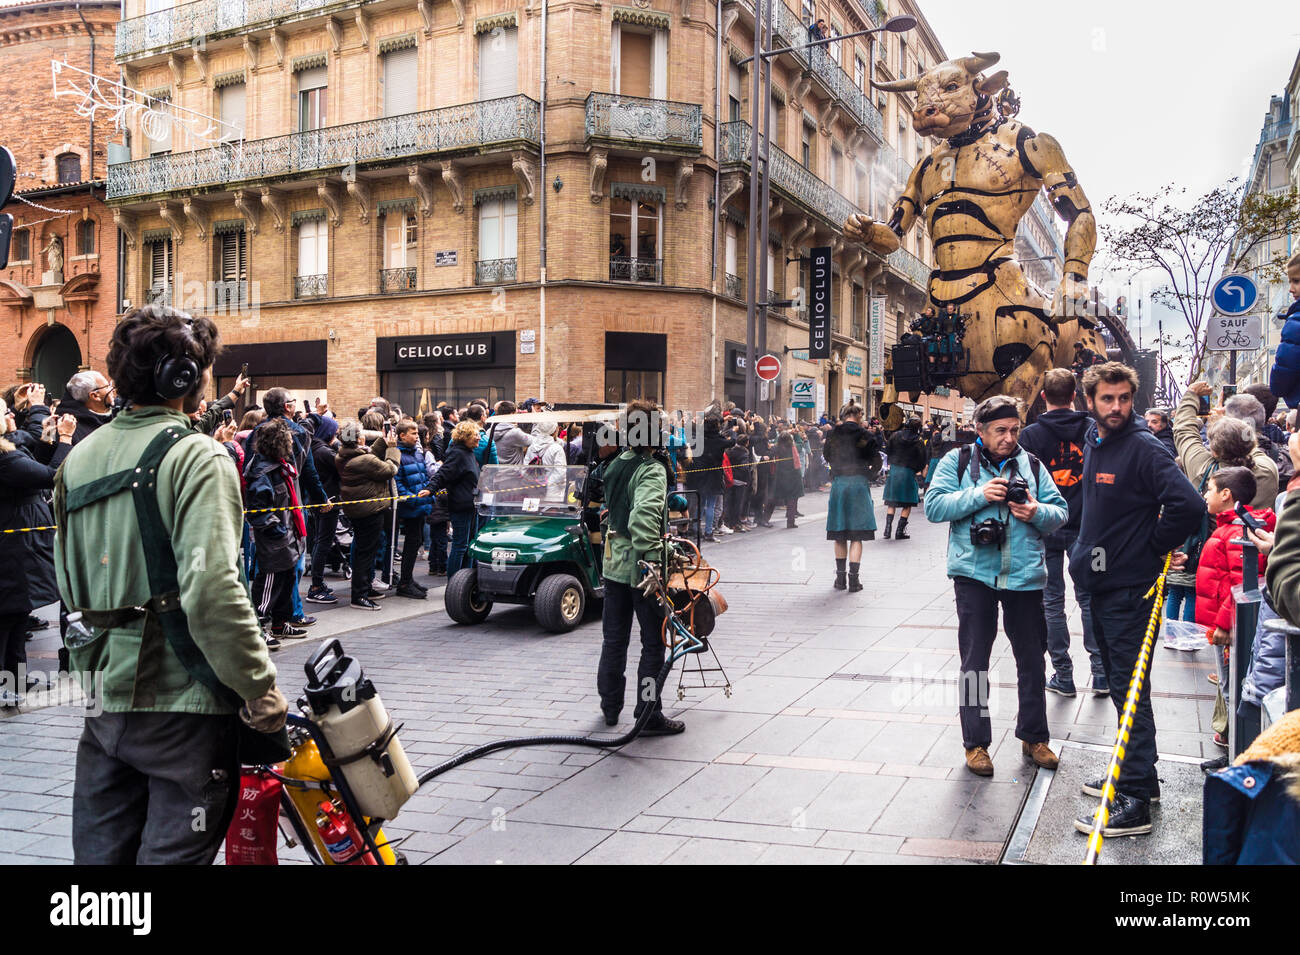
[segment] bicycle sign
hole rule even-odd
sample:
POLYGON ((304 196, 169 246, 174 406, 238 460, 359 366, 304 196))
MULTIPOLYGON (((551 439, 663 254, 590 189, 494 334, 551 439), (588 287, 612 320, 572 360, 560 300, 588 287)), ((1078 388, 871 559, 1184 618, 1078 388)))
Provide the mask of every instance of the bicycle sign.
POLYGON ((1220 315, 1235 316, 1244 315, 1254 309, 1259 297, 1258 289, 1251 276, 1240 274, 1230 274, 1219 279, 1212 288, 1211 297, 1214 308, 1220 315))
POLYGON ((1261 343, 1261 324, 1259 316, 1236 316, 1214 315, 1207 321, 1207 335, 1206 346, 1208 350, 1217 351, 1252 351, 1258 349, 1261 343))

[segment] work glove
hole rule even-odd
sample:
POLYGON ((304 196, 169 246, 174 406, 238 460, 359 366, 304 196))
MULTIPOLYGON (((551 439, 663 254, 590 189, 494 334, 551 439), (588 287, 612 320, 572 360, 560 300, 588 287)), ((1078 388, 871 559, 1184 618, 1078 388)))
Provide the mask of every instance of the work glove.
POLYGON ((285 726, 288 702, 276 686, 272 685, 269 691, 261 697, 246 701, 239 714, 244 723, 259 732, 266 733, 277 732, 285 726))

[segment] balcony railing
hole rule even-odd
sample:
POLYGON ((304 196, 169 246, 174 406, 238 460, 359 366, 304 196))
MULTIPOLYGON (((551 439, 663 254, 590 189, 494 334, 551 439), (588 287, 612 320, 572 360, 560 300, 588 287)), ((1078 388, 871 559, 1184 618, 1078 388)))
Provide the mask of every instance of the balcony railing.
POLYGON ((380 293, 387 293, 413 291, 417 289, 417 270, 413 267, 400 267, 380 270, 380 293))
MULTIPOLYGON (((811 209, 839 230, 850 214, 862 212, 857 206, 778 147, 770 146, 770 165, 772 186, 796 201, 811 209)), ((723 165, 748 164, 750 157, 750 127, 742 121, 723 124, 723 145, 721 161, 723 165)))
POLYGON ((171 305, 172 288, 170 283, 149 286, 145 293, 146 303, 150 304, 171 305))
POLYGON ((130 57, 148 51, 162 51, 178 45, 188 45, 197 38, 211 39, 222 34, 246 32, 254 28, 265 27, 280 20, 337 11, 344 8, 361 5, 361 0, 226 0, 198 0, 123 20, 117 25, 115 51, 116 58, 130 57))
POLYGON ((517 282, 517 258, 499 258, 501 259, 477 260, 475 264, 475 284, 480 285, 496 285, 517 282))
POLYGON ((304 275, 296 276, 294 280, 294 298, 309 298, 327 296, 328 274, 319 274, 317 275, 304 275))
POLYGON ((591 92, 586 101, 585 126, 586 138, 628 142, 639 146, 658 145, 699 150, 703 144, 701 105, 596 92, 591 92))
POLYGON ((345 167, 354 163, 381 162, 419 156, 476 152, 522 144, 539 144, 539 103, 527 96, 517 95, 320 129, 113 164, 108 167, 108 199, 146 196, 206 186, 222 186, 345 167))
POLYGON ((210 296, 211 308, 218 311, 241 308, 248 304, 248 285, 247 281, 231 280, 219 280, 210 283, 210 296))
POLYGON ((916 256, 904 249, 900 248, 889 255, 886 259, 891 267, 908 279, 912 284, 921 289, 928 289, 931 270, 916 256))
POLYGON ((724 294, 728 297, 736 299, 744 299, 744 292, 740 277, 730 273, 724 273, 724 294))
POLYGON ((654 258, 619 256, 610 256, 610 281, 662 284, 662 259, 654 258))

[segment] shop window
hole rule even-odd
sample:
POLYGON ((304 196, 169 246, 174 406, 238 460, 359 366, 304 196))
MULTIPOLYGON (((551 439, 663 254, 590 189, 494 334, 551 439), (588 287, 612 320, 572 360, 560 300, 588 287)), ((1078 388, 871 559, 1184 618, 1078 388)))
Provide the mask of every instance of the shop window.
POLYGON ((298 99, 298 131, 308 131, 324 128, 327 124, 328 92, 328 74, 326 65, 302 70, 297 73, 298 99))
POLYGON ((610 280, 655 283, 662 282, 662 203, 614 196, 610 202, 610 280))
POLYGON ((93 255, 95 251, 96 222, 91 218, 78 223, 76 232, 77 240, 77 255, 93 255))
POLYGON ((81 157, 75 153, 61 153, 56 158, 57 175, 59 183, 76 183, 81 181, 81 157))
POLYGON ((662 399, 663 372, 657 371, 607 369, 605 384, 605 403, 626 403, 642 397, 659 403, 662 399))

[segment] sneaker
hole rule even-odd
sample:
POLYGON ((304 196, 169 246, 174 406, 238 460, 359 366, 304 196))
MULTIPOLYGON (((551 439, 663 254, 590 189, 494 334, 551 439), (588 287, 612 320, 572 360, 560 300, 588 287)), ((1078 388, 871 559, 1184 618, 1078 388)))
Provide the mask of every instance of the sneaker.
MULTIPOLYGON (((1102 798, 1103 790, 1104 780, 1100 778, 1090 782, 1086 782, 1080 787, 1083 794, 1098 798, 1102 798)), ((1153 804, 1160 802, 1160 795, 1157 794, 1150 797, 1148 801, 1153 804)))
POLYGON ((1202 772, 1207 774, 1219 771, 1228 767, 1230 761, 1228 755, 1224 755, 1219 757, 1201 762, 1200 765, 1202 772))
POLYGON ((413 584, 404 584, 399 586, 396 592, 398 596, 420 600, 425 600, 427 596, 425 592, 416 588, 413 584))
POLYGON ((291 618, 289 622, 297 627, 308 627, 314 625, 317 621, 316 617, 308 615, 301 615, 296 617, 291 618))
POLYGON ((280 649, 281 643, 279 639, 274 636, 268 634, 264 636, 267 647, 270 651, 275 651, 280 649))
POLYGON ((350 606, 357 609, 373 611, 377 611, 381 609, 379 605, 367 597, 351 600, 350 606))
POLYGON ((420 583, 413 580, 409 582, 414 587, 422 592, 427 594, 429 588, 420 583))
POLYGON ((1229 748, 1229 741, 1226 735, 1218 732, 1215 732, 1213 736, 1213 742, 1218 746, 1224 749, 1229 748))
POLYGON ((33 615, 28 615, 24 630, 28 632, 32 632, 45 629, 49 626, 49 622, 33 615))
POLYGON ((1047 692, 1051 692, 1066 697, 1075 697, 1077 692, 1073 682, 1072 678, 1061 678, 1058 674, 1054 673, 1050 680, 1047 682, 1045 688, 1047 692))
POLYGON ((1109 696, 1110 690, 1107 677, 1103 674, 1094 674, 1092 678, 1092 692, 1094 696, 1099 697, 1109 696))
POLYGON ((338 599, 336 595, 328 588, 318 588, 312 587, 304 599, 308 602, 323 604, 332 604, 337 603, 338 599))
POLYGON ((307 633, 306 629, 301 629, 290 624, 286 624, 279 627, 273 626, 270 630, 271 636, 282 639, 301 639, 306 637, 307 633))
POLYGON ((683 733, 685 729, 684 722, 667 718, 660 713, 657 717, 653 717, 641 731, 641 735, 651 736, 672 735, 683 733))
POLYGON ((717 543, 718 539, 714 534, 710 534, 705 536, 701 539, 705 542, 712 543, 717 543))
MULTIPOLYGON (((1102 835, 1107 838, 1147 834, 1152 831, 1149 802, 1118 792, 1109 814, 1107 824, 1102 830, 1102 835)), ((1095 815, 1077 817, 1074 824, 1077 831, 1088 835, 1092 832, 1095 815)))
POLYGON ((382 599, 390 595, 394 591, 390 588, 386 586, 381 588, 373 588, 369 591, 368 596, 370 599, 375 600, 382 599))

